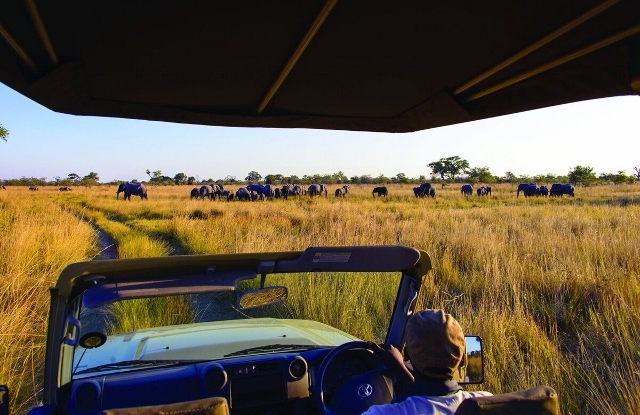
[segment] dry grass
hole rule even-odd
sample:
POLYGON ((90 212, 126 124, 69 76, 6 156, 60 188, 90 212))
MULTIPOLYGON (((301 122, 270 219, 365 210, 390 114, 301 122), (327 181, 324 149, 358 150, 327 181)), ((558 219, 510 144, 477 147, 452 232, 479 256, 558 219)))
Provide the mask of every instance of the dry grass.
MULTIPOLYGON (((33 402, 39 388, 37 379, 41 366, 48 299, 46 290, 65 263, 90 258, 95 249, 91 229, 66 211, 90 219, 117 239, 119 256, 151 256, 178 253, 220 253, 291 250, 302 250, 311 245, 402 244, 428 251, 435 269, 426 279, 419 306, 445 308, 457 317, 467 332, 484 337, 486 389, 498 393, 547 383, 559 391, 564 413, 631 414, 640 411, 638 362, 640 277, 640 187, 636 185, 577 188, 576 198, 516 198, 515 186, 495 185, 493 198, 463 197, 458 186, 438 187, 436 199, 415 199, 410 185, 390 185, 388 198, 371 197, 372 186, 353 186, 345 199, 334 198, 332 185, 328 197, 253 202, 189 200, 190 187, 150 188, 148 200, 115 201, 115 188, 74 189, 73 195, 45 189, 36 194, 13 188, 1 194, 0 251, 3 279, 12 283, 2 288, 0 303, 5 311, 24 306, 27 292, 30 297, 29 315, 10 313, 13 320, 3 322, 0 342, 4 355, 2 378, 14 390, 24 390, 14 399, 20 409, 33 402), (29 346, 15 351, 16 339, 22 339, 29 346), (14 366, 29 373, 19 378, 14 366), (25 329, 24 321, 40 323, 25 329)), ((376 285, 368 281, 332 281, 329 286, 312 277, 292 289, 299 301, 291 303, 289 313, 300 318, 310 311, 321 312, 323 321, 363 338, 380 339, 393 299, 395 281, 376 285), (367 305, 372 309, 368 323, 357 319, 367 305), (334 307, 335 301, 321 301, 340 292, 340 307, 334 307)))

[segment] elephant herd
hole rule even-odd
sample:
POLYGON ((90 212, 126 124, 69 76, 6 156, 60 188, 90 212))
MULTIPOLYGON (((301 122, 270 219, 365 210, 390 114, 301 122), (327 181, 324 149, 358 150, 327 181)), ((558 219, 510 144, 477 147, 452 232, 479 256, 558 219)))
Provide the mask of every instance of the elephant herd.
MULTIPOLYGON (((235 192, 225 190, 223 184, 210 184, 192 188, 189 196, 193 199, 228 200, 248 200, 246 201, 284 198, 307 195, 311 197, 315 196, 328 195, 328 187, 323 184, 311 184, 306 189, 298 184, 289 184, 279 187, 271 185, 251 184, 240 188, 235 192)), ((545 186, 538 186, 534 183, 520 183, 517 188, 516 197, 522 192, 525 197, 536 196, 550 196, 561 197, 566 194, 573 197, 575 190, 571 184, 553 183, 550 189, 545 186)), ((132 195, 138 196, 142 199, 148 199, 146 186, 141 183, 132 183, 126 182, 119 185, 116 195, 118 199, 120 193, 124 193, 124 200, 129 200, 132 195)), ((426 197, 435 197, 435 188, 429 183, 425 183, 413 188, 414 195, 419 198, 426 197)), ((372 196, 385 197, 389 194, 388 187, 379 185, 372 190, 372 196)), ((492 196, 492 188, 488 186, 482 186, 476 189, 477 196, 492 196)), ((335 197, 345 197, 349 192, 349 185, 344 185, 334 190, 335 197)), ((461 194, 465 196, 472 196, 474 190, 472 184, 463 184, 461 188, 461 194)), ((65 186, 58 189, 62 191, 71 191, 70 187, 65 186)), ((28 190, 38 190, 37 186, 32 186, 28 190)))
POLYGON ((537 196, 548 197, 546 196, 555 197, 561 197, 566 194, 574 198, 575 194, 575 190, 572 184, 564 183, 566 184, 558 183, 553 183, 550 189, 545 185, 539 186, 535 183, 519 183, 517 190, 517 196, 518 198, 521 191, 525 197, 537 196))
MULTIPOLYGON (((489 186, 482 186, 478 188, 477 187, 476 192, 477 196, 491 196, 492 194, 492 188, 489 186)), ((465 184, 461 186, 461 194, 464 196, 469 196, 473 195, 473 186, 470 184, 465 184)))
MULTIPOLYGON (((326 185, 322 184, 311 184, 306 189, 297 184, 289 184, 279 187, 268 184, 264 185, 258 184, 250 184, 245 187, 241 187, 235 193, 224 189, 224 185, 218 184, 211 184, 209 185, 204 185, 199 188, 193 188, 190 194, 192 199, 203 199, 207 198, 211 200, 219 199, 220 200, 225 199, 228 201, 235 200, 248 201, 285 198, 286 199, 291 196, 300 196, 307 195, 311 197, 324 195, 328 197, 328 189, 326 185)), ((345 197, 349 190, 349 186, 345 185, 335 190, 335 197, 345 197)))

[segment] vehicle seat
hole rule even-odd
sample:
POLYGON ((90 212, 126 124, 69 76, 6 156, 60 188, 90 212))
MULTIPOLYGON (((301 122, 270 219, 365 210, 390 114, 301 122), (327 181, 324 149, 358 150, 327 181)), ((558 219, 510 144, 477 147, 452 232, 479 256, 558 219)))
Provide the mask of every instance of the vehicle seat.
POLYGON ((497 395, 468 398, 462 401, 454 415, 505 415, 509 414, 524 415, 560 415, 558 395, 553 388, 546 386, 538 386, 533 388, 510 393, 501 394, 497 395))
POLYGON ((204 399, 170 404, 124 408, 110 409, 99 412, 99 415, 160 415, 164 414, 181 415, 229 415, 230 413, 227 400, 223 397, 213 397, 204 399))

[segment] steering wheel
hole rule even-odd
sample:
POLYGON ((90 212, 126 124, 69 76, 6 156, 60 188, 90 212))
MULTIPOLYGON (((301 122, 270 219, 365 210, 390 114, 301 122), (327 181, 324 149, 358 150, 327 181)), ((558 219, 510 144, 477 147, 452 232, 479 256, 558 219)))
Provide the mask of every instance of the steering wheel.
POLYGON ((355 376, 342 385, 334 393, 329 403, 325 402, 324 395, 324 380, 327 369, 338 355, 346 351, 357 349, 365 349, 374 353, 374 348, 365 341, 355 341, 342 344, 329 352, 320 365, 316 374, 316 384, 314 397, 318 408, 321 414, 330 415, 351 415, 360 414, 373 405, 390 403, 394 396, 393 384, 394 380, 388 369, 378 369, 355 376))

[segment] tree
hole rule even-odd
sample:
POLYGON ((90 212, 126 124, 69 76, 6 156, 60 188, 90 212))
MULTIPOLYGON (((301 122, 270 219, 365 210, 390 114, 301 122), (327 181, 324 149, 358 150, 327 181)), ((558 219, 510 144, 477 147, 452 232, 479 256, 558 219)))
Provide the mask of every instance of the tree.
POLYGON ((408 179, 404 173, 399 173, 391 180, 396 183, 401 183, 405 184, 410 182, 409 177, 408 179))
POLYGON ((181 185, 187 183, 187 177, 185 173, 177 173, 174 177, 173 179, 175 184, 177 185, 181 185))
POLYGON ((639 180, 640 180, 640 168, 638 167, 634 167, 634 169, 636 173, 636 179, 639 180))
POLYGON ((256 171, 252 171, 248 173, 249 174, 245 177, 245 181, 252 182, 258 182, 262 180, 262 176, 257 172, 256 171))
POLYGON ((627 176, 624 170, 619 170, 616 174, 608 173, 603 173, 599 175, 598 179, 604 182, 612 182, 617 185, 627 183, 632 183, 636 180, 634 175, 627 176))
POLYGON ((485 183, 490 184, 496 182, 495 177, 491 173, 489 167, 473 167, 468 172, 469 182, 474 183, 485 183))
POLYGON ((148 169, 146 171, 147 176, 148 174, 150 178, 150 182, 162 182, 163 180, 163 176, 161 170, 159 170, 152 172, 148 169))
POLYGON ((99 178, 98 173, 94 172, 90 172, 89 174, 85 176, 81 179, 81 183, 86 186, 97 185, 99 181, 99 178))
POLYGON ((72 181, 73 182, 77 182, 81 180, 81 178, 78 174, 74 173, 70 173, 69 175, 68 173, 68 179, 72 181))
POLYGON ((505 182, 512 183, 516 181, 517 179, 516 175, 513 173, 509 171, 508 170, 503 178, 504 183, 505 182))
POLYGON ((7 141, 7 138, 9 134, 9 131, 0 124, 0 139, 7 141))
POLYGON ((440 176, 443 181, 447 178, 452 182, 454 182, 456 177, 460 174, 467 171, 469 168, 469 164, 467 160, 462 159, 458 156, 452 156, 450 157, 442 158, 439 160, 428 164, 432 171, 432 173, 440 175, 440 176))
POLYGON ((264 178, 265 180, 265 184, 277 184, 282 183, 284 179, 283 175, 279 174, 269 174, 264 178))
POLYGON ((574 184, 579 184, 587 185, 593 183, 597 181, 597 177, 592 167, 578 165, 569 171, 568 176, 570 182, 574 184))

